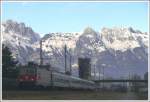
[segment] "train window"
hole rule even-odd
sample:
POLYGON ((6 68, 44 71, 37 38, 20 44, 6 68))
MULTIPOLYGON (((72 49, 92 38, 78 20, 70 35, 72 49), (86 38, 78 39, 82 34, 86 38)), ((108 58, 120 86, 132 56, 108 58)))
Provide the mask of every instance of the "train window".
POLYGON ((22 68, 21 70, 20 68, 20 74, 36 74, 36 73, 35 69, 26 68, 22 68))
POLYGON ((68 80, 61 79, 57 79, 58 82, 66 83, 67 81, 68 80))

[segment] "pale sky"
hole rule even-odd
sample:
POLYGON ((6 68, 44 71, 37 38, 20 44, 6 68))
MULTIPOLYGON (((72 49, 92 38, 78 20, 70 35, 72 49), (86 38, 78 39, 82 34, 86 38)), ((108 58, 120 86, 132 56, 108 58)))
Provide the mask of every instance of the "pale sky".
POLYGON ((85 27, 89 26, 93 28, 94 30, 99 31, 104 27, 110 27, 110 28, 115 26, 118 27, 122 26, 123 27, 132 27, 135 29, 141 30, 143 32, 148 32, 148 2, 123 2, 121 3, 117 2, 111 3, 113 2, 94 2, 96 3, 90 2, 89 3, 85 2, 80 3, 78 2, 74 3, 64 2, 55 3, 49 2, 3 2, 2 5, 2 21, 6 21, 6 20, 10 19, 14 20, 18 22, 23 22, 28 26, 32 27, 34 31, 38 33, 43 36, 43 35, 48 33, 51 32, 78 32, 82 31, 85 27))

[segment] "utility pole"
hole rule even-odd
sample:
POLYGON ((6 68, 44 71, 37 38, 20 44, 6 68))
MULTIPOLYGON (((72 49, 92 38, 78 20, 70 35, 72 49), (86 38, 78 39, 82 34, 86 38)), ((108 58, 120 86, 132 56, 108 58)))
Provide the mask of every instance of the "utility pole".
POLYGON ((42 39, 40 42, 40 65, 43 65, 43 61, 42 52, 42 39))
POLYGON ((70 76, 72 72, 71 61, 71 59, 72 57, 70 52, 70 76))
POLYGON ((103 91, 104 89, 104 66, 102 66, 103 70, 103 91))
POLYGON ((103 81, 104 79, 104 65, 103 67, 103 81))
POLYGON ((100 67, 99 69, 99 81, 100 79, 100 67))
POLYGON ((67 49, 66 44, 64 49, 65 51, 65 74, 67 71, 67 64, 66 57, 67 57, 66 53, 67 49))
POLYGON ((96 81, 96 66, 94 64, 94 78, 96 81))
MULTIPOLYGON (((101 80, 100 77, 100 69, 101 67, 98 68, 99 72, 99 80, 101 80)), ((101 88, 101 82, 99 82, 99 88, 101 88)))

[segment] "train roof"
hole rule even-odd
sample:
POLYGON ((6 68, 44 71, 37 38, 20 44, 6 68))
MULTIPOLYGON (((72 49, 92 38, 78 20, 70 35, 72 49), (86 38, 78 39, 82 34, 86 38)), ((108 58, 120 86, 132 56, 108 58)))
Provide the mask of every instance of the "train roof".
POLYGON ((73 79, 78 80, 89 82, 94 83, 92 80, 81 79, 81 78, 69 75, 67 75, 64 73, 55 71, 55 74, 60 75, 64 77, 73 79))

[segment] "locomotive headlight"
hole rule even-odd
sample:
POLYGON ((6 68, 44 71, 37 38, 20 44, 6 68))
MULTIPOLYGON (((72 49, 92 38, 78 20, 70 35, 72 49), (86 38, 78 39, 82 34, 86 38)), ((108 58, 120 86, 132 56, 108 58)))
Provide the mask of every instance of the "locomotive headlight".
POLYGON ((31 77, 31 81, 34 81, 33 77, 32 79, 31 77))
POLYGON ((28 78, 28 76, 25 76, 26 81, 28 78))

